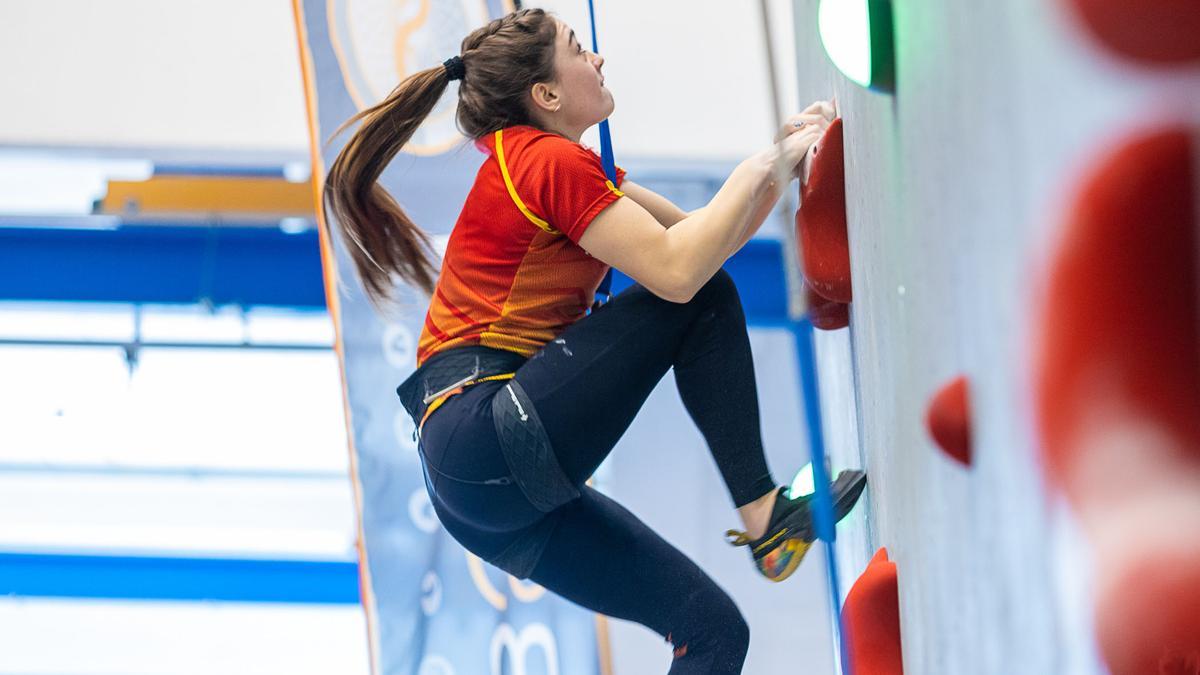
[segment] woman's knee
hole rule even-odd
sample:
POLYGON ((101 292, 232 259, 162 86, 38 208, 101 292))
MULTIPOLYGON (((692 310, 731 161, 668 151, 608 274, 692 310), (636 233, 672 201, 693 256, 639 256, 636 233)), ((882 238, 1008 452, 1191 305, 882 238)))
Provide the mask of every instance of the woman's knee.
POLYGON ((727 668, 739 668, 731 672, 739 672, 748 650, 750 635, 749 626, 741 612, 731 598, 723 590, 715 586, 694 594, 681 606, 682 625, 673 640, 677 658, 690 654, 695 658, 706 658, 727 668))
POLYGON ((740 298, 732 276, 722 267, 703 285, 692 301, 703 302, 707 304, 720 303, 740 302, 740 298))
POLYGON ((734 607, 726 625, 726 642, 731 654, 738 656, 739 660, 743 660, 748 650, 750 638, 750 626, 738 609, 734 607))

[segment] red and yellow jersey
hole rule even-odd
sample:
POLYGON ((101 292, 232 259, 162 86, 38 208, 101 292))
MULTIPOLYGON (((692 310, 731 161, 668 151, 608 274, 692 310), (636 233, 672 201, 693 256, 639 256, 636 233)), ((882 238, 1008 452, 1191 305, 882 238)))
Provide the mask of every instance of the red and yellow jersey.
POLYGON ((593 258, 577 244, 595 215, 619 198, 624 172, 618 168, 616 185, 607 180, 598 154, 564 137, 527 126, 513 126, 480 140, 476 145, 487 154, 448 241, 440 273, 418 345, 417 366, 437 352, 462 345, 479 345, 507 350, 530 356, 586 313, 609 266, 593 258))

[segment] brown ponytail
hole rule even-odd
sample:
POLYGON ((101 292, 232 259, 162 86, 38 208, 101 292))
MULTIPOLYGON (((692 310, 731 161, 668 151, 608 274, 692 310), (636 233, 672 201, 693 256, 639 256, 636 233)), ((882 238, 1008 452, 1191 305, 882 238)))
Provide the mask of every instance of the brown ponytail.
MULTIPOLYGON (((337 223, 369 299, 378 307, 393 296, 393 275, 432 295, 437 270, 432 261, 433 246, 428 234, 419 229, 378 181, 380 175, 436 105, 451 80, 442 65, 406 77, 383 101, 350 117, 334 135, 361 120, 361 124, 335 159, 325 180, 322 202, 327 223, 337 223)), ((524 100, 534 83, 552 81, 556 23, 541 9, 528 9, 514 12, 471 33, 462 43, 462 57, 466 74, 459 86, 458 128, 469 138, 478 139, 511 124, 533 124, 524 100)))
POLYGON ((331 212, 341 230, 357 272, 370 299, 378 305, 392 296, 393 273, 431 295, 436 271, 431 259, 431 241, 427 234, 418 228, 377 180, 387 165, 412 136, 436 104, 447 87, 449 80, 442 66, 413 74, 398 85, 384 101, 355 115, 342 125, 334 135, 360 119, 364 121, 333 162, 325 181, 324 204, 327 223, 331 212))

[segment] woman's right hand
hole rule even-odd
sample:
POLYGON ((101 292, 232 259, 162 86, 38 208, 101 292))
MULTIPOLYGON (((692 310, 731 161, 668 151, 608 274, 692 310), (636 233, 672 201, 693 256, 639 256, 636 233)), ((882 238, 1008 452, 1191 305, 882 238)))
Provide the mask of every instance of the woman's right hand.
POLYGON ((789 118, 776 134, 775 142, 781 151, 773 175, 773 183, 784 178, 789 181, 800 176, 804 159, 812 146, 818 142, 837 115, 836 102, 816 101, 800 113, 789 118))
POLYGON ((791 134, 801 130, 807 125, 815 125, 825 130, 837 117, 836 102, 832 101, 816 101, 800 113, 792 116, 786 120, 784 124, 778 131, 774 139, 774 143, 779 143, 791 134))
POLYGON ((810 148, 819 141, 825 131, 816 124, 806 124, 787 135, 767 152, 770 163, 766 186, 768 193, 777 196, 779 190, 792 180, 798 178, 802 163, 810 148))

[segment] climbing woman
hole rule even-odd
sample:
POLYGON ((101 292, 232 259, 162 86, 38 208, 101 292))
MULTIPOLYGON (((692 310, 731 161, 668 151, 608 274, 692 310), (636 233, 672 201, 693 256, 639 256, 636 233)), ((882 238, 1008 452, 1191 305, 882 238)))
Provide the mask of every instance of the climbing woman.
MULTIPOLYGON (((397 390, 417 426, 426 484, 435 511, 447 531, 470 552, 521 579, 528 579, 589 610, 646 625, 675 646, 671 673, 740 673, 748 645, 748 627, 734 602, 699 567, 617 503, 586 484, 665 373, 672 368, 681 399, 708 446, 746 531, 728 531, 734 545, 748 546, 758 572, 778 582, 792 573, 815 537, 808 500, 778 486, 765 462, 750 345, 738 292, 722 265, 758 230, 833 115, 822 101, 791 119, 771 146, 740 163, 707 205, 689 213, 623 176, 607 179, 599 156, 580 144, 581 134, 613 113, 613 97, 604 85, 603 57, 582 48, 570 27, 540 9, 510 13, 465 37, 459 55, 404 80, 385 100, 348 120, 361 123, 331 167, 324 188, 325 208, 339 227, 367 293, 380 306, 391 298, 395 278, 431 295, 418 349, 416 371, 397 390), (455 80, 458 80, 457 125, 485 155, 450 237, 437 273, 429 239, 376 181, 455 80), (610 265, 638 282, 595 309, 594 296, 610 265)), ((862 472, 843 472, 832 485, 837 519, 849 512, 866 484, 862 472)))

